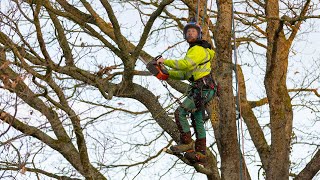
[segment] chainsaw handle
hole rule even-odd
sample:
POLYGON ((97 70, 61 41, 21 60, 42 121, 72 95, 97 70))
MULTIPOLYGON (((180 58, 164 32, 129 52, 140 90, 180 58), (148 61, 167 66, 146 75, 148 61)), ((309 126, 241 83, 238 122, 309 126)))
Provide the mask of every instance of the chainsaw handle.
POLYGON ((156 56, 153 60, 153 61, 157 61, 158 59, 162 58, 162 55, 160 55, 156 56))
POLYGON ((160 55, 156 56, 155 58, 153 58, 152 62, 153 60, 153 64, 156 64, 159 65, 164 63, 160 63, 156 62, 161 58, 162 58, 162 55, 160 55))

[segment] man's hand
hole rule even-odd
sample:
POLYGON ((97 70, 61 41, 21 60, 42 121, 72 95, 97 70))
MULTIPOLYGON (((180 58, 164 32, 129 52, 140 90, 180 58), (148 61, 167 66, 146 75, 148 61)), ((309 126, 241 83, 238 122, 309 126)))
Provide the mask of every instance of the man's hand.
POLYGON ((157 64, 163 63, 165 59, 161 57, 161 59, 160 57, 157 61, 157 64))

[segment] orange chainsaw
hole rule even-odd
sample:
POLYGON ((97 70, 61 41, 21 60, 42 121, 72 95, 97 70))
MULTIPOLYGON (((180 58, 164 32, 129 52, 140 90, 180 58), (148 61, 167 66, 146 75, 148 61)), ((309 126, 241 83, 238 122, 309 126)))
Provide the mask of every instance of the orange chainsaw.
POLYGON ((155 76, 159 79, 162 80, 167 80, 169 76, 169 75, 168 71, 164 65, 165 64, 159 63, 161 64, 157 64, 157 60, 161 58, 163 56, 159 55, 157 56, 153 59, 153 60, 148 63, 147 64, 146 66, 149 71, 155 76))

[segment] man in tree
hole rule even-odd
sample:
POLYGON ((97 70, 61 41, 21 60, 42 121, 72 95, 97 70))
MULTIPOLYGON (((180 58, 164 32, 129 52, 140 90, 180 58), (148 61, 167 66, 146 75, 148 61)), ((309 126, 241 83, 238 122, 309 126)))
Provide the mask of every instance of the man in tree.
POLYGON ((176 123, 180 132, 180 144, 169 147, 175 153, 179 153, 186 152, 184 156, 194 163, 206 163, 206 133, 204 127, 204 120, 205 104, 211 100, 215 94, 217 89, 211 75, 211 65, 210 61, 214 56, 215 53, 212 49, 211 45, 201 37, 202 33, 201 27, 195 22, 192 21, 187 23, 183 30, 184 39, 186 39, 190 46, 184 59, 176 60, 165 59, 161 58, 157 60, 157 64, 162 63, 171 68, 169 71, 169 78, 183 80, 188 80, 191 82, 187 97, 183 102, 176 110, 174 114, 176 123), (195 144, 191 137, 190 127, 186 117, 191 112, 192 125, 195 131, 196 137, 195 144))

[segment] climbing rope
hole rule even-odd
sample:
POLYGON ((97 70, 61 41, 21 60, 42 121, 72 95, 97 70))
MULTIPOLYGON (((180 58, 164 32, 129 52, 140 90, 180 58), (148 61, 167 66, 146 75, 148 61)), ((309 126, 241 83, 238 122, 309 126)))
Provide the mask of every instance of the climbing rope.
MULTIPOLYGON (((234 66, 236 85, 235 92, 236 90, 236 110, 238 113, 236 119, 238 120, 237 122, 238 140, 239 148, 240 168, 240 179, 242 180, 243 178, 243 173, 244 175, 244 179, 246 179, 246 172, 244 169, 243 164, 244 159, 242 156, 242 152, 244 152, 244 139, 243 130, 242 119, 240 101, 240 96, 239 87, 238 74, 237 65, 238 61, 237 56, 236 34, 235 33, 235 17, 234 13, 235 11, 234 7, 234 3, 232 0, 232 31, 233 37, 234 53, 233 53, 235 61, 234 66), (244 174, 243 171, 243 169, 244 170, 244 174)), ((202 25, 200 26, 204 26, 204 23, 207 11, 207 0, 206 1, 204 9, 204 14, 202 18, 202 25)), ((196 16, 197 16, 196 20, 198 23, 199 15, 199 11, 200 1, 198 0, 196 10, 196 16)), ((211 1, 209 14, 211 12, 212 2, 212 0, 211 1)), ((207 23, 209 27, 209 17, 207 23)))
POLYGON ((197 1, 196 12, 196 21, 198 24, 199 20, 198 22, 199 16, 199 10, 200 0, 197 1))
POLYGON ((169 89, 166 81, 163 81, 161 80, 162 85, 167 89, 167 93, 168 92, 170 97, 176 100, 171 104, 177 103, 176 102, 180 105, 182 105, 182 104, 181 100, 188 95, 186 94, 188 93, 184 93, 181 97, 178 98, 173 95, 169 89))
MULTIPOLYGON (((204 12, 202 18, 202 24, 199 23, 199 18, 200 14, 199 16, 200 12, 199 14, 200 4, 200 0, 197 1, 196 12, 196 22, 202 27, 203 27, 205 23, 205 19, 207 15, 207 4, 208 0, 205 1, 204 8, 204 12)), ((211 3, 210 8, 212 5, 212 0, 211 1, 211 3)), ((210 10, 211 12, 211 7, 210 10)), ((209 23, 209 20, 208 21, 209 23)))
MULTIPOLYGON (((207 37, 210 29, 209 24, 210 16, 208 16, 207 20, 208 30, 205 35, 205 37, 207 37)), ((214 0, 211 0, 210 4, 209 8, 210 6, 209 13, 210 15, 212 8, 212 1, 214 0)))
POLYGON ((243 166, 244 157, 242 157, 242 153, 244 152, 244 139, 243 130, 242 119, 240 101, 240 96, 239 87, 238 74, 237 65, 238 61, 237 56, 237 47, 236 43, 235 26, 235 21, 234 14, 235 10, 234 7, 234 3, 232 0, 232 32, 233 36, 234 54, 233 52, 235 62, 234 65, 235 76, 236 84, 236 89, 235 87, 236 95, 236 110, 238 113, 236 119, 238 120, 237 122, 238 140, 239 148, 240 168, 240 179, 242 180, 243 178, 243 172, 242 172, 244 169, 244 176, 246 180, 246 171, 243 166), (242 143, 241 140, 240 139, 242 139, 242 143), (242 151, 241 148, 242 147, 242 151))
POLYGON ((207 0, 206 1, 204 7, 204 14, 202 20, 202 26, 204 26, 205 20, 205 18, 207 14, 207 0))

